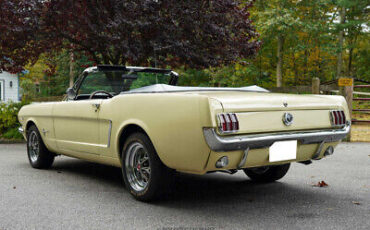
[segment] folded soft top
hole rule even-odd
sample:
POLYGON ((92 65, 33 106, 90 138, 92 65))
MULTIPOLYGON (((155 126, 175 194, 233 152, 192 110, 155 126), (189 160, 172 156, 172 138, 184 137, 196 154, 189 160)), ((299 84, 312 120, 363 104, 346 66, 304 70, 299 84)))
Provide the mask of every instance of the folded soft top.
POLYGON ((156 84, 154 85, 148 86, 131 90, 129 91, 122 92, 121 94, 139 93, 157 93, 176 92, 180 92, 201 91, 235 91, 254 92, 269 92, 269 91, 265 89, 255 85, 251 86, 234 88, 228 87, 191 87, 175 86, 164 84, 156 84))

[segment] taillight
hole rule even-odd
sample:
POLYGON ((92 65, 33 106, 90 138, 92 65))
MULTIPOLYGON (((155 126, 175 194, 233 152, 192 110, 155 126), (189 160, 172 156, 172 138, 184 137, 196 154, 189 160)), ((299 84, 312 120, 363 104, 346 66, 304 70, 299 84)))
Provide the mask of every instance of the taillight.
POLYGON ((219 124, 219 128, 220 132, 224 133, 231 132, 235 132, 239 130, 239 122, 237 117, 235 113, 223 113, 217 115, 219 124))
POLYGON ((331 121, 332 126, 344 126, 346 122, 346 119, 344 111, 338 110, 332 110, 334 111, 330 111, 330 115, 331 121))

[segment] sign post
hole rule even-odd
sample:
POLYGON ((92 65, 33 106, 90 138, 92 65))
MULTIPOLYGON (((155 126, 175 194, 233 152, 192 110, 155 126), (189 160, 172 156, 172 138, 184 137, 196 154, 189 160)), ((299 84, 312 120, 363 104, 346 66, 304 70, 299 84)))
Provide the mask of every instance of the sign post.
MULTIPOLYGON (((339 78, 338 80, 338 84, 340 92, 341 95, 344 96, 347 102, 350 116, 349 120, 351 121, 352 119, 352 111, 353 107, 352 103, 353 99, 353 92, 354 86, 353 88, 354 83, 353 78, 339 78)), ((351 141, 350 140, 351 135, 349 133, 347 140, 347 141, 351 141)))
POLYGON ((342 87, 349 86, 353 86, 353 78, 339 78, 338 81, 338 86, 342 87))

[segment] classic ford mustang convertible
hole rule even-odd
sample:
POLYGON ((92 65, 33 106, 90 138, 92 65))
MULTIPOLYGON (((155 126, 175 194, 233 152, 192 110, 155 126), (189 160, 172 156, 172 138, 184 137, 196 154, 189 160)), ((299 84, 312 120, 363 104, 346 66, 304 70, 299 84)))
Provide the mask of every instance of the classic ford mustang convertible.
POLYGON ((256 86, 233 88, 176 87, 179 76, 174 71, 154 68, 115 66, 97 66, 86 69, 81 75, 73 87, 68 89, 66 98, 59 102, 35 103, 23 107, 19 113, 20 129, 27 141, 27 151, 30 164, 35 168, 47 168, 51 166, 56 155, 60 154, 100 163, 121 167, 124 180, 127 188, 136 199, 147 201, 155 198, 165 190, 174 171, 197 174, 202 174, 219 171, 233 173, 241 169, 254 181, 271 182, 282 178, 287 172, 292 161, 307 164, 333 154, 334 148, 349 132, 350 126, 348 107, 343 97, 337 96, 276 94, 256 86))

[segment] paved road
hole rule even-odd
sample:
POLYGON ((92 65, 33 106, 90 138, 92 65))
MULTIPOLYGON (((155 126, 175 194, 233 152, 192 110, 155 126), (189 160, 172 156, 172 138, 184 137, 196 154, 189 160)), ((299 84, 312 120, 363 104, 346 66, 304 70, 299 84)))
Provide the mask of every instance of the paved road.
POLYGON ((242 172, 232 175, 218 173, 201 176, 179 175, 173 193, 167 198, 159 202, 148 204, 137 202, 123 188, 119 169, 90 163, 65 157, 58 157, 52 170, 34 170, 28 164, 25 152, 25 145, 0 145, 0 230, 23 229, 173 229, 340 229, 370 229, 370 143, 343 143, 330 158, 322 160, 308 166, 293 164, 288 175, 279 182, 271 184, 252 184, 242 172), (311 185, 323 179, 329 186, 320 188, 311 185))

